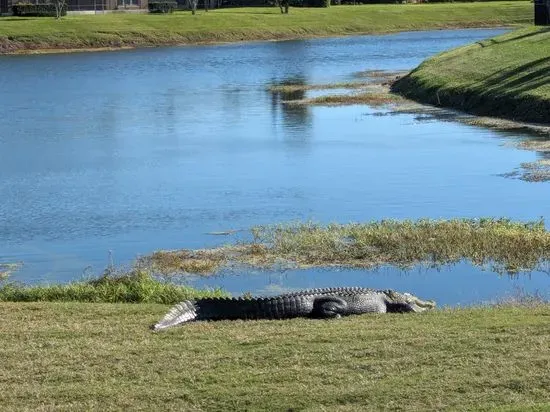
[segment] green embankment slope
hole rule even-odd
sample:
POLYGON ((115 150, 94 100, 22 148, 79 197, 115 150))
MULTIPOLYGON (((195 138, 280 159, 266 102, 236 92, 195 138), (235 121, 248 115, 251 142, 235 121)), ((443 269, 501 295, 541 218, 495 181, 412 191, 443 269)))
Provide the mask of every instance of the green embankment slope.
POLYGON ((328 411, 389 410, 393 411, 456 410, 542 411, 550 409, 550 306, 541 304, 529 307, 513 307, 443 310, 420 314, 367 315, 327 321, 300 319, 284 321, 230 321, 191 324, 161 333, 152 333, 147 327, 166 313, 168 306, 144 304, 21 303, 0 303, 0 387, 0 410, 92 410, 287 411, 291 410, 328 411))
POLYGON ((318 8, 291 8, 290 15, 282 15, 277 8, 245 8, 212 10, 207 13, 201 11, 194 17, 188 12, 178 12, 170 15, 122 14, 68 16, 59 21, 52 18, 0 18, 0 53, 27 52, 33 51, 133 47, 253 40, 286 39, 366 33, 384 33, 411 30, 491 26, 527 23, 532 21, 532 3, 525 1, 508 2, 386 5, 338 6, 326 9, 318 8))
POLYGON ((411 73, 394 84, 393 90, 410 98, 430 104, 451 107, 481 115, 487 115, 534 122, 550 123, 550 28, 528 27, 508 34, 443 53, 425 61, 411 73))

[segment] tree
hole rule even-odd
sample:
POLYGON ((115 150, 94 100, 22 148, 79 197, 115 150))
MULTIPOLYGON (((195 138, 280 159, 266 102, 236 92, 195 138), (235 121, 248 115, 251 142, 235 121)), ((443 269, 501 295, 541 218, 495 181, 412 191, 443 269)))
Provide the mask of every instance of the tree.
POLYGON ((189 8, 191 9, 192 13, 193 16, 194 14, 195 16, 197 7, 198 3, 198 0, 188 0, 189 8))
POLYGON ((291 0, 276 0, 276 4, 278 5, 280 9, 282 14, 288 14, 289 12, 289 1, 291 0))
POLYGON ((56 19, 60 19, 62 16, 66 15, 67 7, 67 0, 53 0, 52 2, 55 8, 56 14, 56 19))

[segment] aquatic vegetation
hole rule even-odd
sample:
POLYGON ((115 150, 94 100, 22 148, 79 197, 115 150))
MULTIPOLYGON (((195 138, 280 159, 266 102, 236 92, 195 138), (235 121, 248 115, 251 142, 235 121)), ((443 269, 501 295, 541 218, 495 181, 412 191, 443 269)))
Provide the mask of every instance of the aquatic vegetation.
POLYGON ((0 280, 8 278, 10 274, 17 270, 21 267, 21 263, 0 263, 0 280))
POLYGON ((543 221, 529 222, 514 222, 508 219, 481 218, 483 219, 422 220, 385 220, 366 223, 336 224, 322 225, 314 223, 299 223, 256 227, 252 229, 253 241, 247 244, 229 245, 210 250, 188 251, 159 251, 147 258, 154 270, 166 273, 181 272, 189 255, 198 260, 202 255, 210 259, 214 254, 216 263, 214 270, 233 264, 243 264, 258 267, 269 267, 282 261, 291 262, 300 268, 337 266, 370 268, 386 264, 391 264, 406 267, 418 264, 438 266, 468 260, 476 265, 487 266, 500 273, 514 274, 521 271, 530 271, 543 267, 550 258, 550 233, 545 228, 543 221))
POLYGON ((285 102, 286 104, 303 105, 341 105, 364 104, 372 106, 385 106, 403 100, 401 96, 395 94, 379 92, 381 93, 371 92, 361 92, 357 93, 321 96, 312 98, 308 98, 301 100, 289 101, 285 102))
MULTIPOLYGON (((500 118, 481 116, 472 116, 464 113, 454 112, 456 116, 456 120, 469 125, 480 126, 502 131, 525 132, 542 138, 550 136, 550 127, 534 123, 528 123, 517 121, 500 118)), ((522 143, 518 146, 526 149, 537 150, 535 147, 530 147, 530 141, 541 141, 536 139, 526 141, 526 144, 522 143)), ((549 151, 550 149, 550 145, 548 145, 549 151)))
POLYGON ((309 84, 301 83, 277 84, 272 85, 267 89, 273 93, 280 93, 282 97, 282 103, 288 105, 340 105, 363 104, 374 106, 383 106, 404 101, 403 97, 390 92, 389 83, 393 76, 393 72, 375 71, 376 75, 376 79, 370 78, 367 81, 341 82, 325 84, 309 84), (309 98, 305 97, 305 92, 309 90, 334 90, 337 89, 349 89, 350 93, 323 95, 309 98))
POLYGON ((508 173, 501 175, 505 177, 515 178, 526 181, 531 182, 546 182, 550 181, 550 159, 542 159, 532 162, 527 162, 521 163, 520 167, 512 172, 508 173))
POLYGON ((163 273, 176 272, 182 272, 202 274, 207 274, 212 273, 218 269, 226 260, 226 256, 231 252, 226 248, 222 249, 188 250, 181 250, 170 253, 165 253, 161 251, 154 252, 150 258, 142 258, 141 263, 152 262, 152 269, 163 273))
POLYGON ((212 275, 219 269, 227 266, 233 263, 245 263, 251 265, 260 267, 269 266, 273 263, 267 255, 267 247, 257 243, 252 244, 226 245, 218 248, 208 249, 188 250, 156 251, 152 255, 140 258, 138 262, 140 266, 148 267, 155 273, 168 274, 187 273, 205 275, 212 275))
MULTIPOLYGON (((549 137, 544 139, 530 139, 522 141, 518 146, 525 149, 530 150, 534 150, 540 152, 550 152, 550 141, 549 137)), ((548 133, 550 136, 550 129, 548 133)))
POLYGON ((363 87, 369 83, 361 82, 335 82, 337 83, 319 84, 276 84, 269 86, 267 90, 272 92, 279 93, 293 93, 298 91, 317 90, 345 89, 357 89, 363 87))

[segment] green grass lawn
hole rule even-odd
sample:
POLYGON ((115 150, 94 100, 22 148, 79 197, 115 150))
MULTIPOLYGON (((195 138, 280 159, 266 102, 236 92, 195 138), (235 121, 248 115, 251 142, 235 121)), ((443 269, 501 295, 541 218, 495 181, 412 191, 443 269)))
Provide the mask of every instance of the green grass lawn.
POLYGON ((550 123, 550 28, 530 27, 508 34, 443 53, 427 60, 409 75, 396 83, 392 89, 411 98, 436 105, 449 106, 479 114, 499 116, 514 119, 550 123))
POLYGON ((367 315, 328 321, 300 319, 284 321, 231 321, 191 324, 162 333, 153 333, 147 328, 167 311, 167 305, 136 304, 35 303, 0 303, 0 410, 122 410, 287 411, 291 410, 324 411, 389 410, 393 411, 450 410, 548 411, 550 407, 550 306, 542 304, 529 306, 443 310, 420 314, 367 315))
POLYGON ((0 18, 0 52, 20 52, 29 50, 118 47, 132 47, 251 40, 283 39, 322 36, 331 36, 364 33, 382 33, 400 31, 447 28, 493 26, 528 23, 533 19, 533 5, 526 1, 505 2, 389 5, 339 6, 328 8, 291 8, 290 15, 281 15, 278 8, 245 8, 212 10, 206 13, 201 11, 194 17, 188 12, 178 12, 170 15, 116 14, 88 16, 68 16, 59 21, 52 18, 0 18))

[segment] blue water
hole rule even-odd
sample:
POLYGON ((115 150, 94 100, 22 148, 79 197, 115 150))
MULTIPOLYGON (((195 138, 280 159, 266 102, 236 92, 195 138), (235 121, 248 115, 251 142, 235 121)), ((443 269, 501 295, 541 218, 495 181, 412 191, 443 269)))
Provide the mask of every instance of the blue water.
MULTIPOLYGON (((107 265, 110 250, 116 264, 127 265, 137 256, 159 249, 192 248, 220 245, 231 240, 207 232, 249 228, 254 225, 293 221, 346 222, 390 218, 503 216, 526 221, 548 216, 550 200, 549 183, 530 183, 498 176, 540 156, 535 152, 519 150, 509 144, 517 136, 451 122, 418 120, 414 115, 373 116, 379 109, 362 106, 340 107, 292 107, 281 104, 281 96, 266 91, 268 86, 288 81, 310 84, 352 80, 359 70, 409 70, 434 53, 504 32, 484 29, 404 33, 392 35, 195 47, 165 48, 103 53, 0 57, 0 196, 0 262, 22 261, 24 267, 12 277, 26 282, 64 282, 80 278, 87 267, 98 273, 107 265)), ((280 287, 290 288, 322 285, 351 284, 412 290, 453 305, 497 298, 521 287, 528 291, 549 291, 550 277, 542 272, 514 279, 480 271, 465 263, 439 272, 420 273, 396 270, 327 272, 323 271, 252 273, 192 281, 196 285, 223 286, 235 293, 266 291, 275 276, 280 287)))

